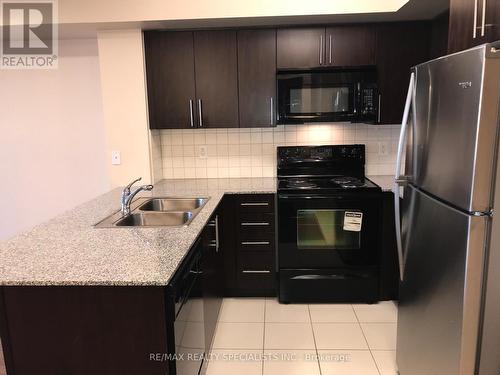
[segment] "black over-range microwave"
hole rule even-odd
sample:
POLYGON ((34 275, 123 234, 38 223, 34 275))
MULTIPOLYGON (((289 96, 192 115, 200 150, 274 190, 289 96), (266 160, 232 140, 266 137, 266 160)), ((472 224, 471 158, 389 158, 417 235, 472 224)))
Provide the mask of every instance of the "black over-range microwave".
POLYGON ((354 68, 340 68, 331 70, 299 71, 278 71, 277 78, 278 100, 278 115, 277 119, 279 124, 292 124, 312 122, 335 122, 339 121, 354 122, 375 123, 379 121, 379 97, 377 87, 377 76, 375 66, 354 68))

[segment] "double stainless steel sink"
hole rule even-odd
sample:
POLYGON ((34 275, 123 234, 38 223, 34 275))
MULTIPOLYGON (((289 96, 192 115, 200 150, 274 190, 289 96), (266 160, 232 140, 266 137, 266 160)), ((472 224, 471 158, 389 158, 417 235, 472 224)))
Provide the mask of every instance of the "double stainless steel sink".
POLYGON ((203 207, 210 198, 199 198, 155 197, 153 198, 139 198, 131 204, 131 211, 129 215, 123 216, 120 211, 113 214, 107 217, 94 226, 98 228, 125 227, 149 227, 172 226, 178 226, 189 225, 190 223, 203 207))

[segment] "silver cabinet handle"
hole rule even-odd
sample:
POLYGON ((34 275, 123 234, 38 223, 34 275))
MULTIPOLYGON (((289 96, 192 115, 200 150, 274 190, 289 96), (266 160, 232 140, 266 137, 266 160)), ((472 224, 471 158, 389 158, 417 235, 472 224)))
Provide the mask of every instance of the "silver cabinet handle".
POLYGON ((332 36, 330 33, 329 38, 329 63, 332 64, 332 36))
POLYGON ((203 127, 202 109, 202 100, 200 99, 198 99, 198 103, 199 125, 201 127, 203 127))
POLYGON ((378 97, 378 123, 382 122, 381 121, 381 94, 379 94, 378 97))
POLYGON ((473 39, 475 39, 477 35, 476 28, 477 30, 477 24, 478 6, 478 0, 474 0, 474 14, 473 31, 473 39))
POLYGON ((413 71, 411 75, 403 116, 396 160, 396 164, 394 188, 394 198, 395 220, 397 247, 398 259, 400 275, 400 279, 403 280, 404 274, 404 263, 402 243, 401 232, 400 201, 400 187, 402 183, 401 181, 405 181, 403 176, 401 176, 401 168, 402 156, 405 145, 406 134, 411 107, 414 102, 415 76, 413 71))
POLYGON ((220 244, 219 241, 219 224, 218 215, 216 215, 215 218, 215 236, 216 252, 219 252, 219 248, 220 244))
POLYGON ((320 41, 319 58, 319 64, 322 65, 323 63, 323 35, 320 35, 320 41))
POLYGON ((244 241, 240 243, 243 245, 269 245, 270 243, 270 241, 244 241))
POLYGON ((481 32, 481 36, 484 37, 485 35, 485 24, 486 10, 486 6, 487 0, 483 0, 482 15, 481 32))
POLYGON ((273 101, 273 97, 270 97, 270 125, 273 126, 273 114, 274 110, 273 101))
POLYGON ((270 270, 243 270, 242 273, 253 274, 267 274, 271 272, 270 270))
POLYGON ((267 202, 251 202, 249 203, 242 203, 239 205, 244 206, 269 206, 269 203, 267 202))
POLYGON ((241 226, 268 226, 269 224, 269 222, 245 222, 241 223, 241 226))
POLYGON ((194 127, 194 123, 193 106, 193 101, 191 98, 189 101, 190 117, 190 123, 191 127, 194 127))

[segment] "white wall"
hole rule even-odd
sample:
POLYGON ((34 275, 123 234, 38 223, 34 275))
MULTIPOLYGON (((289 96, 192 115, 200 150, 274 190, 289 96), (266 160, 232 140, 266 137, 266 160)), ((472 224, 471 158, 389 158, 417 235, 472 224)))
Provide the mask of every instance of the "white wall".
POLYGON ((145 80, 144 57, 142 33, 140 29, 132 29, 128 30, 104 31, 98 33, 99 54, 103 103, 107 145, 107 155, 110 161, 112 151, 121 151, 121 165, 109 165, 109 171, 112 187, 125 185, 137 177, 143 177, 143 183, 149 183, 153 181, 151 164, 152 156, 150 148, 150 136, 147 111, 147 98, 145 80))
POLYGON ((96 39, 60 40, 60 57, 58 70, 0 70, 0 240, 8 238, 16 233, 29 228, 81 203, 109 190, 110 185, 106 167, 105 140, 99 74, 99 64, 96 39))

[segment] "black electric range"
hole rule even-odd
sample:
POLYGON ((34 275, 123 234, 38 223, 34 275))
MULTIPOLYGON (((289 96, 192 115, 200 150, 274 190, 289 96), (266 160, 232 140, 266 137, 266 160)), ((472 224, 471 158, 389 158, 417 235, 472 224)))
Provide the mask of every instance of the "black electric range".
POLYGON ((279 293, 279 302, 374 302, 378 300, 382 194, 380 187, 365 177, 365 145, 332 145, 328 146, 306 146, 278 147, 278 190, 278 265, 280 282, 279 293))

